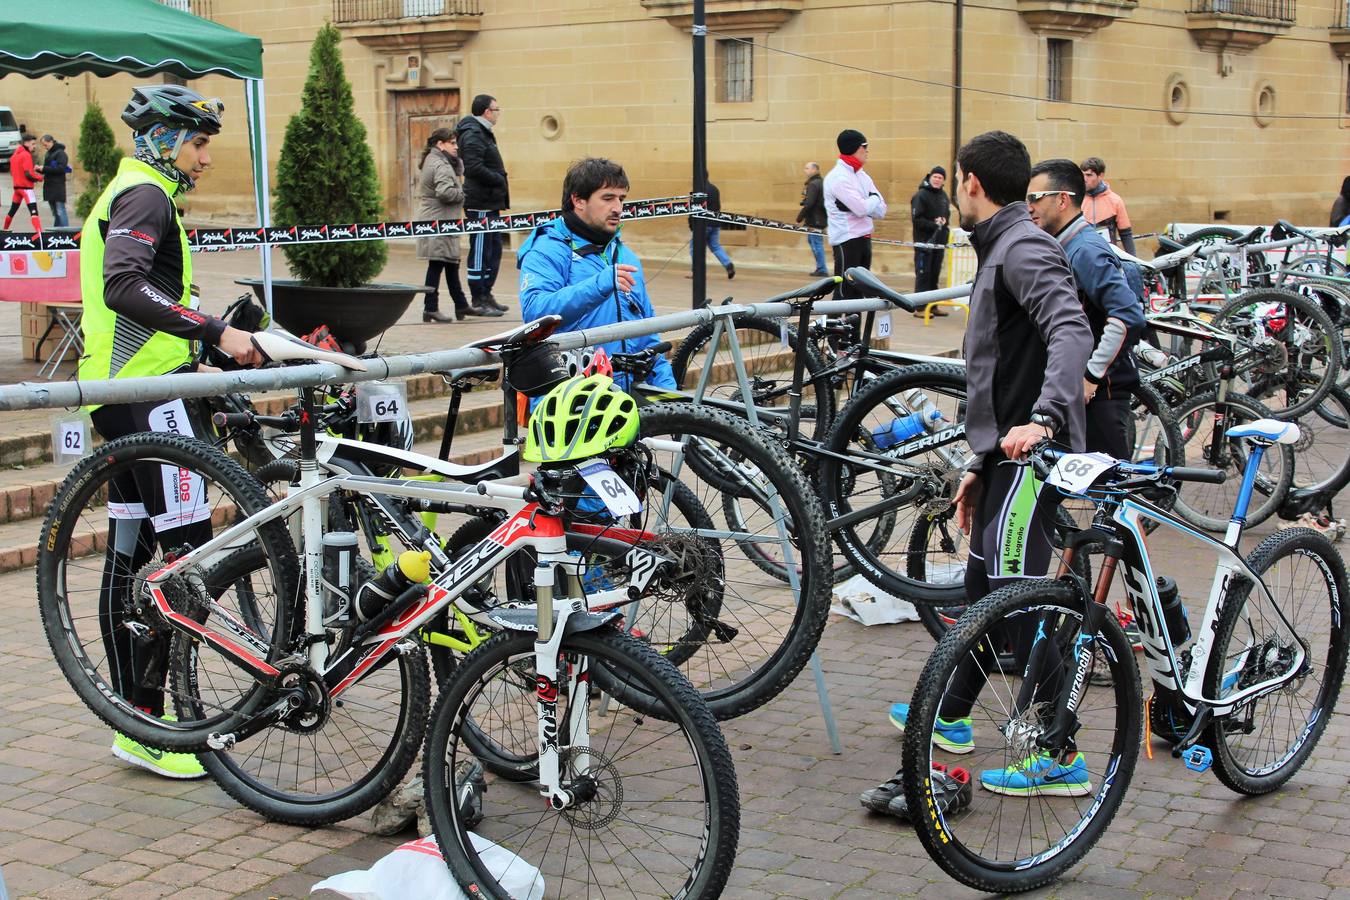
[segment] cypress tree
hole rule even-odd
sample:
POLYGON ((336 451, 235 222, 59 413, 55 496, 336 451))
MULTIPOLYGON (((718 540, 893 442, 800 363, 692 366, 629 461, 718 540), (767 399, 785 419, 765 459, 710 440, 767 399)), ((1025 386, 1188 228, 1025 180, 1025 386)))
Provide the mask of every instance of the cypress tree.
POLYGON ((116 174, 123 152, 116 144, 115 137, 101 108, 97 103, 91 102, 87 108, 81 124, 78 146, 78 163, 90 176, 90 181, 75 203, 75 213, 82 218, 87 217, 105 187, 116 174))
MULTIPOLYGON (((374 159, 366 140, 366 130, 354 112, 354 99, 339 52, 341 34, 337 28, 327 23, 319 30, 311 49, 309 73, 303 90, 301 107, 287 125, 278 165, 274 219, 278 225, 314 225, 380 221, 383 217, 383 204, 374 159)), ((371 282, 385 266, 388 247, 380 240, 308 246, 286 246, 282 248, 296 276, 308 285, 350 287, 371 282)))

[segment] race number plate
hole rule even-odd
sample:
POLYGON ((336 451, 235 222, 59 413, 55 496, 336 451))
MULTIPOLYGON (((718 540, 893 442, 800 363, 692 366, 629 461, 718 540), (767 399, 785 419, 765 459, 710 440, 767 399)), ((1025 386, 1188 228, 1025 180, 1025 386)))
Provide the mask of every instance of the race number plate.
POLYGON ((1100 453, 1067 454, 1059 459, 1046 482, 1069 493, 1082 495, 1088 489, 1098 476, 1117 462, 1113 457, 1100 453))
POLYGON ((358 422, 365 423, 395 422, 411 418, 407 406, 405 382, 364 382, 357 385, 356 392, 358 422))
POLYGON ((640 513, 643 507, 638 497, 616 472, 604 462, 594 461, 578 467, 578 472, 604 503, 611 513, 618 516, 640 513))
POLYGON ((53 460, 59 465, 72 464, 88 454, 90 445, 90 426, 88 417, 78 413, 62 412, 52 417, 53 460))

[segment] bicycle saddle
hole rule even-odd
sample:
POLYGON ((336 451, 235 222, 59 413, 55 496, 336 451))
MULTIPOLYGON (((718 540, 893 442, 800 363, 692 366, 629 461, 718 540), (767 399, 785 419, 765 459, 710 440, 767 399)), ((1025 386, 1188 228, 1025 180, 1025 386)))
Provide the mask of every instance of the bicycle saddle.
POLYGON ((354 371, 367 371, 366 365, 356 357, 343 353, 324 350, 293 337, 282 333, 270 331, 261 331, 250 334, 252 344, 261 354, 266 362, 289 362, 302 360, 333 363, 354 371))
POLYGON ((854 267, 847 270, 844 274, 845 281, 865 290, 877 297, 887 299, 893 304, 907 311, 913 311, 918 308, 911 298, 895 291, 884 284, 869 270, 863 267, 854 267))
POLYGON ((503 347, 523 346, 542 342, 552 335, 561 323, 561 315, 547 315, 500 333, 476 340, 463 346, 467 348, 486 349, 499 349, 503 347))
MULTIPOLYGON (((1186 261, 1197 255, 1204 245, 1198 244, 1184 245, 1176 251, 1157 257, 1150 261, 1139 260, 1140 264, 1156 270, 1162 272, 1184 265, 1186 261)), ((1120 253, 1124 251, 1116 251, 1120 253)))
POLYGON ((1156 236, 1160 248, 1169 252, 1177 251, 1185 247, 1186 245, 1162 234, 1156 236))
POLYGON ((1223 243, 1226 243, 1237 246, 1252 243, 1260 239, 1265 229, 1263 226, 1257 226, 1246 234, 1236 238, 1231 239, 1223 243))
POLYGON ((1253 422, 1233 428, 1228 429, 1226 433, 1229 438, 1251 437, 1279 444, 1295 444, 1300 438, 1300 430, 1297 424, 1273 419, 1260 419, 1253 422))

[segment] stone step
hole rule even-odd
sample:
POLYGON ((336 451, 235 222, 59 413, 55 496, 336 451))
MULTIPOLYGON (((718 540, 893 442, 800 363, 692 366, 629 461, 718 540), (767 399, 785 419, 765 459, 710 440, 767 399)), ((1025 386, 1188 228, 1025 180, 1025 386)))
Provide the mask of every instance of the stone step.
MULTIPOLYGON (((39 507, 26 509, 24 518, 7 520, 0 527, 0 573, 33 567, 36 563, 38 544, 42 536, 41 524, 60 479, 46 483, 48 487, 43 492, 47 498, 39 507)), ((486 429, 473 434, 457 434, 450 457, 451 461, 463 465, 472 465, 488 462, 502 453, 501 439, 493 429, 486 429)), ((90 527, 78 527, 74 539, 90 552, 102 552, 106 545, 107 533, 106 521, 99 515, 97 523, 90 527)), ((418 452, 434 456, 439 452, 440 440, 438 436, 433 440, 420 441, 414 448, 418 452)), ((234 511, 233 504, 222 504, 213 511, 213 519, 218 526, 234 511)))

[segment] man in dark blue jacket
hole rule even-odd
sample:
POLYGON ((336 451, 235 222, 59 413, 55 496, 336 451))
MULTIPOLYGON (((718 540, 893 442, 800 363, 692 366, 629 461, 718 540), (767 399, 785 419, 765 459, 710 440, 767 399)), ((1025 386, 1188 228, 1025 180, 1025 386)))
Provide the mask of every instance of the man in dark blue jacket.
POLYGON ((1033 166, 1026 202, 1033 222, 1059 241, 1069 261, 1080 300, 1087 315, 1095 344, 1084 375, 1084 390, 1086 405, 1086 449, 1105 452, 1117 458, 1130 458, 1131 448, 1127 445, 1125 425, 1130 406, 1130 388, 1139 382, 1131 351, 1146 324, 1140 302, 1127 283, 1119 259, 1082 215, 1081 207, 1086 187, 1080 168, 1070 159, 1052 159, 1033 166))
MULTIPOLYGON (((533 230, 516 255, 520 271, 519 294, 524 322, 552 313, 562 316, 560 331, 571 331, 653 317, 655 313, 646 289, 640 260, 621 240, 620 219, 630 184, 622 166, 605 158, 585 158, 571 165, 565 177, 562 194, 563 216, 533 230)), ((609 353, 632 353, 661 342, 657 334, 600 344, 609 353)), ((645 382, 672 390, 676 386, 668 360, 658 355, 652 374, 645 382)), ((626 390, 629 386, 627 375, 616 374, 616 383, 626 390)))
MULTIPOLYGON (((495 217, 510 206, 509 181, 493 130, 501 115, 501 107, 495 97, 482 93, 472 100, 472 115, 461 119, 456 126, 460 158, 464 166, 464 206, 469 218, 481 219, 495 217)), ((471 233, 467 274, 472 306, 506 312, 506 307, 498 303, 492 293, 500 266, 504 236, 498 232, 484 231, 471 233)))

